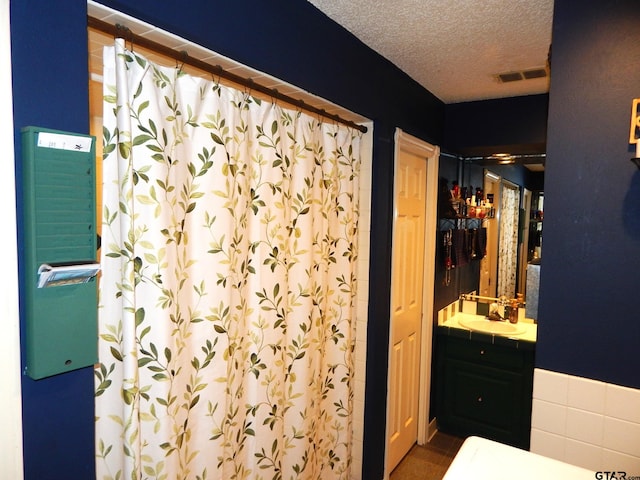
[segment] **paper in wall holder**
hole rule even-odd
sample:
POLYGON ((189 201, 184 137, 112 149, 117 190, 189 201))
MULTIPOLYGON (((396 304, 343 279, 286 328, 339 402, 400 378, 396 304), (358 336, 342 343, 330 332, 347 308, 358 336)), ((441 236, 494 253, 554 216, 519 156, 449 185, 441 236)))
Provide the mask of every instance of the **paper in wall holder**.
POLYGON ((56 265, 44 264, 40 265, 38 272, 38 288, 42 288, 76 284, 87 283, 100 272, 100 263, 77 263, 75 264, 60 264, 56 265))

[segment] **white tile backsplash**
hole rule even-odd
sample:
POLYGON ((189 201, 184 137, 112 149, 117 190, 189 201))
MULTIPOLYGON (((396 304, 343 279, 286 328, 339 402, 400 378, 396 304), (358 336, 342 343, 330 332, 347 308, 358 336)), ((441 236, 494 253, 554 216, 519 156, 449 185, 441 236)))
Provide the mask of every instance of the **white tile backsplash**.
POLYGON ((606 384, 603 382, 577 377, 570 376, 568 379, 568 405, 584 410, 596 413, 603 414, 605 409, 605 404, 606 384))
POLYGON ((640 390, 610 384, 606 386, 605 409, 606 415, 613 417, 618 418, 637 423, 640 423, 640 390))
POLYGON ((571 439, 577 440, 595 445, 602 445, 603 439, 604 419, 603 415, 568 407, 566 421, 566 436, 571 439))
POLYGON ((602 448, 593 444, 582 442, 577 440, 567 439, 566 444, 564 462, 576 465, 595 471, 601 470, 602 460, 602 448))
POLYGON ((532 406, 532 425, 536 425, 537 428, 546 432, 553 433, 561 435, 565 434, 567 410, 566 406, 534 398, 532 406))
POLYGON ((530 451, 595 471, 625 471, 630 475, 640 475, 640 390, 606 383, 594 380, 535 368, 534 377, 531 441, 530 451))
POLYGON ((612 471, 612 470, 628 472, 629 476, 635 475, 635 477, 640 470, 640 458, 604 448, 602 450, 602 464, 606 470, 612 471))
POLYGON ((462 313, 473 314, 475 315, 477 312, 477 302, 475 301, 467 300, 463 300, 462 303, 462 313))
POLYGON ((562 435, 557 435, 538 429, 532 429, 531 434, 530 450, 540 455, 551 458, 563 461, 565 457, 566 443, 567 439, 562 435))
POLYGON ((438 324, 439 325, 443 324, 458 313, 458 307, 459 301, 455 299, 455 301, 443 308, 437 312, 438 324))
POLYGON ((617 451, 638 457, 640 457, 640 424, 609 417, 604 420, 604 431, 603 446, 611 450, 617 451))
POLYGON ((568 389, 568 380, 567 375, 540 369, 534 369, 534 379, 533 398, 556 403, 563 405, 567 405, 568 389))

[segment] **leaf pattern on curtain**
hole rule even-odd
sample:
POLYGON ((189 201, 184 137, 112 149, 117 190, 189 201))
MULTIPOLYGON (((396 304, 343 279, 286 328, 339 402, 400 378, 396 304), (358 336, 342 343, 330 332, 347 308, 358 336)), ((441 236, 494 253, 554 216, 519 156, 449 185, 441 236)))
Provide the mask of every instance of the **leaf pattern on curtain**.
POLYGON ((501 191, 501 197, 499 239, 500 250, 498 260, 498 274, 497 293, 498 297, 505 295, 508 298, 515 298, 516 290, 517 259, 518 255, 518 231, 519 213, 520 193, 518 188, 502 184, 501 191))
POLYGON ((153 64, 141 56, 125 50, 121 39, 105 50, 104 87, 104 204, 99 326, 99 364, 95 370, 97 479, 346 479, 350 476, 354 365, 360 133, 346 127, 324 123, 301 112, 292 111, 216 83, 153 64))

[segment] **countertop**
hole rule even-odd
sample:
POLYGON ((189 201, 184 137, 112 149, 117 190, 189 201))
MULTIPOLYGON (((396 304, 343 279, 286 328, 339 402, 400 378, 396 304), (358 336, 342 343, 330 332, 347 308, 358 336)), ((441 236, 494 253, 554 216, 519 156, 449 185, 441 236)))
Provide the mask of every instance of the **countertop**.
POLYGON ((570 480, 593 480, 594 472, 553 459, 483 438, 473 436, 467 438, 444 476, 443 480, 510 480, 514 479, 525 480, 555 479, 570 480))
POLYGON ((484 315, 478 315, 467 313, 458 312, 446 321, 439 322, 438 327, 439 333, 453 335, 460 337, 489 341, 492 343, 507 344, 512 344, 517 347, 522 342, 523 345, 529 344, 530 348, 534 346, 537 338, 537 326, 532 319, 525 319, 515 324, 502 321, 496 322, 487 320, 484 315), (483 326, 490 330, 494 327, 498 329, 502 328, 507 329, 512 325, 515 332, 507 332, 503 333, 484 330, 483 326), (468 327, 469 325, 474 325, 479 328, 468 327))

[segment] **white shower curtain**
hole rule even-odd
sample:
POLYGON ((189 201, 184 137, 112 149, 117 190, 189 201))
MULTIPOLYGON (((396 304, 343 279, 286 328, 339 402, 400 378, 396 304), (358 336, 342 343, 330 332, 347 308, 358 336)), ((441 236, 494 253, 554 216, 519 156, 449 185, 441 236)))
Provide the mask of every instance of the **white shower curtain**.
POLYGON ((104 195, 99 357, 96 373, 96 462, 98 479, 348 479, 350 474, 353 396, 360 133, 253 97, 249 94, 157 65, 124 48, 121 40, 105 50, 104 87, 104 195))

